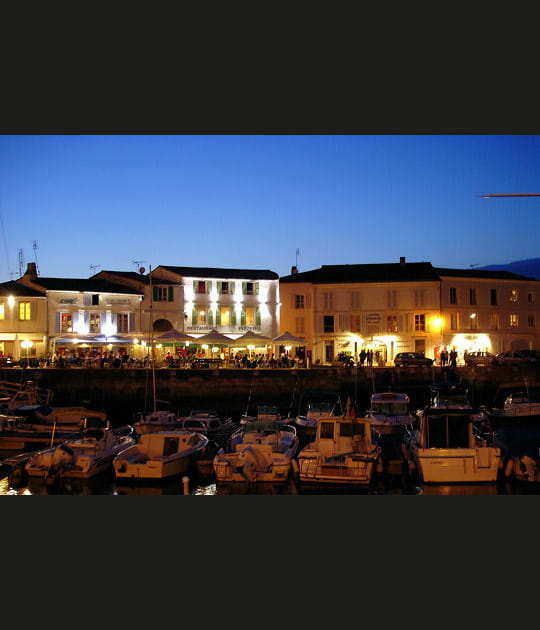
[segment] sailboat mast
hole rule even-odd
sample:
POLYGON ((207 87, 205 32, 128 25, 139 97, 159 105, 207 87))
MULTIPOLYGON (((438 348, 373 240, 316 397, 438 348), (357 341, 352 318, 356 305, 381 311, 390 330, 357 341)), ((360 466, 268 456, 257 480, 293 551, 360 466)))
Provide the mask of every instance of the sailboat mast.
POLYGON ((156 392, 155 369, 155 352, 153 334, 153 292, 151 270, 152 272, 151 265, 149 265, 149 275, 150 299, 150 303, 149 334, 151 345, 151 360, 152 382, 153 410, 154 414, 157 409, 156 392))

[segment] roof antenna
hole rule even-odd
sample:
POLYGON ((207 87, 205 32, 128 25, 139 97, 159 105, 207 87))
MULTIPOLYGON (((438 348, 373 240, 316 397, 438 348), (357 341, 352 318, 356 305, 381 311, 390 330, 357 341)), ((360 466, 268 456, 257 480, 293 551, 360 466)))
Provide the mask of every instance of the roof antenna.
POLYGON ((90 264, 90 269, 92 270, 93 274, 95 274, 95 270, 101 267, 101 265, 94 265, 90 264))
POLYGON ((142 274, 146 273, 145 272, 145 268, 140 266, 142 262, 148 262, 144 260, 134 260, 133 259, 132 264, 136 265, 137 271, 142 274))
POLYGON ((34 256, 36 265, 36 274, 39 275, 38 263, 37 258, 37 252, 38 244, 37 240, 34 240, 33 243, 34 256))
POLYGON ((298 258, 300 251, 300 250, 298 247, 296 250, 296 254, 295 265, 297 269, 298 267, 298 258))
POLYGON ((21 247, 18 251, 19 272, 19 274, 22 278, 23 274, 24 262, 24 257, 23 250, 21 247))

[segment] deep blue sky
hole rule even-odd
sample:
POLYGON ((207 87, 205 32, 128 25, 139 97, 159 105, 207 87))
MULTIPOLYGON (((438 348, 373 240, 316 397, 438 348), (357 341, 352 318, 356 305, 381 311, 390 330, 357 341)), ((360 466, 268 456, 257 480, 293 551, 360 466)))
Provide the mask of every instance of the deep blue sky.
POLYGON ((22 248, 24 264, 37 260, 40 276, 86 278, 101 270, 137 270, 133 261, 143 261, 143 266, 173 265, 268 269, 287 276, 297 259, 300 272, 331 264, 398 262, 401 255, 409 261, 428 261, 437 266, 466 268, 540 257, 540 197, 481 199, 478 195, 493 193, 540 193, 540 136, 531 135, 4 135, 0 139, 0 282, 19 278, 19 252, 22 248))

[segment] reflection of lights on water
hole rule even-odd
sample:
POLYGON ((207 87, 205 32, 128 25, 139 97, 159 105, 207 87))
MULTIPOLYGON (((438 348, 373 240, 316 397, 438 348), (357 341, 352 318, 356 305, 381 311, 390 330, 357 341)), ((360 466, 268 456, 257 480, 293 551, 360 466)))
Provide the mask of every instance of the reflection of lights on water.
POLYGON ((216 493, 216 484, 214 483, 209 483, 211 484, 203 485, 199 485, 194 489, 193 494, 196 495, 215 495, 216 493))

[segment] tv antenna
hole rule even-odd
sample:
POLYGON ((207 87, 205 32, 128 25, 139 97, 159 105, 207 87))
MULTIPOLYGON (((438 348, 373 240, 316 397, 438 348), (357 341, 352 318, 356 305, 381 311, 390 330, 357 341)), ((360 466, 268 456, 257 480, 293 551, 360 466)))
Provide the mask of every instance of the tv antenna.
POLYGON ((138 273, 144 274, 145 270, 145 268, 140 266, 142 262, 143 263, 148 261, 142 260, 134 260, 133 259, 132 264, 136 265, 138 273))
POLYGON ((19 272, 19 274, 22 278, 23 274, 24 262, 24 257, 23 250, 21 247, 18 251, 19 272))
POLYGON ((101 265, 96 265, 90 264, 89 266, 93 273, 94 275, 96 270, 96 269, 101 268, 101 265))
POLYGON ((296 251, 295 266, 298 267, 298 258, 300 251, 299 247, 298 249, 297 247, 296 251))
POLYGON ((470 264, 469 267, 472 268, 479 266, 479 263, 474 263, 476 264, 470 264))
POLYGON ((34 256, 36 265, 36 274, 39 275, 38 263, 37 258, 37 252, 38 244, 37 240, 34 240, 32 244, 34 252, 34 256))

